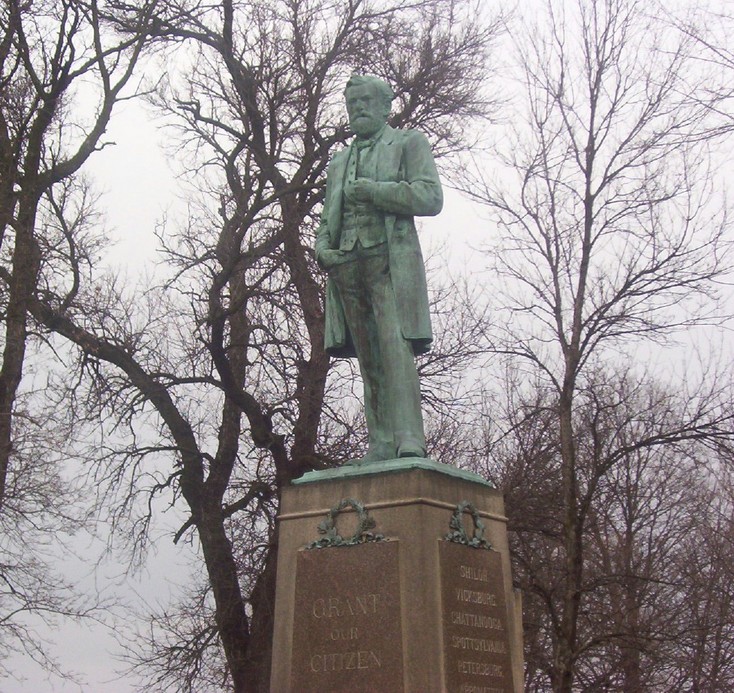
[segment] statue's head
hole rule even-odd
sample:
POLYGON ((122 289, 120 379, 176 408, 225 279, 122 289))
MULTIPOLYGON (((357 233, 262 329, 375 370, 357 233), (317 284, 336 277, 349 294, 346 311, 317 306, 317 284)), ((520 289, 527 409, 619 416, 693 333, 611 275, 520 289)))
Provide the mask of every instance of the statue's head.
POLYGON ((347 83, 345 91, 346 105, 351 128, 359 139, 368 139, 378 132, 387 121, 394 96, 392 89, 385 81, 373 76, 366 76, 353 74, 347 83))

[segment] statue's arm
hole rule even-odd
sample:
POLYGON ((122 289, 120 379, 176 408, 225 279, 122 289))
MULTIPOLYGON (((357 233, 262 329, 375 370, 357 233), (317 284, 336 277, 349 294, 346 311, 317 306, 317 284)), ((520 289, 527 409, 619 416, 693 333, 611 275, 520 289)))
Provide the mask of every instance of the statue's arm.
POLYGON ((328 221, 330 217, 330 206, 334 204, 333 199, 335 194, 335 187, 333 182, 336 175, 334 172, 338 168, 335 163, 339 157, 343 157, 343 152, 339 152, 334 158, 330 164, 327 173, 327 182, 325 198, 319 226, 316 233, 316 238, 314 251, 314 255, 317 263, 322 269, 329 270, 333 265, 338 263, 343 258, 343 251, 333 248, 328 221))
POLYGON ((324 203, 321 215, 320 223, 316 232, 315 251, 315 258, 318 264, 322 267, 321 257, 324 251, 330 249, 330 236, 327 222, 329 215, 329 209, 331 201, 332 192, 330 184, 332 177, 333 159, 327 170, 327 182, 324 203))
POLYGON ((326 202, 324 208, 319 226, 317 230, 314 252, 317 263, 321 265, 320 259, 324 250, 328 250, 330 246, 329 233, 326 221, 326 202))
POLYGON ((374 206, 388 213, 412 216, 435 216, 441 211, 443 204, 443 195, 437 170, 428 140, 421 132, 410 130, 404 134, 402 167, 404 173, 403 180, 392 182, 373 182, 372 195, 374 206))

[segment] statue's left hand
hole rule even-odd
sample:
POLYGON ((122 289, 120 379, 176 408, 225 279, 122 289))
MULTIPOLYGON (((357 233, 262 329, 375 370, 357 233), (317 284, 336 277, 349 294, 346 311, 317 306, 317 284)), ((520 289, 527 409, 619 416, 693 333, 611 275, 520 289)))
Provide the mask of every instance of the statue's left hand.
POLYGON ((371 203, 373 199, 374 181, 363 178, 359 178, 354 181, 347 183, 345 190, 345 194, 348 200, 358 203, 371 203))

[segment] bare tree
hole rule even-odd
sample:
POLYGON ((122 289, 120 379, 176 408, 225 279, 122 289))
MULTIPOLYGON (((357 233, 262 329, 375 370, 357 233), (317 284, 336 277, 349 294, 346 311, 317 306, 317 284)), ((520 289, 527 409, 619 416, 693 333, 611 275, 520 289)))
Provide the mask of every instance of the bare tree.
MULTIPOLYGON (((12 410, 22 374, 27 338, 29 305, 36 290, 43 260, 37 232, 39 209, 49 202, 53 208, 54 187, 72 177, 99 145, 114 106, 131 77, 144 44, 144 32, 111 41, 103 34, 96 2, 69 1, 59 3, 36 2, 33 7, 13 1, 4 2, 0 56, 2 107, 0 111, 0 157, 3 173, 0 195, 0 239, 7 251, 3 277, 7 287, 7 297, 4 308, 5 343, 0 381, 0 504, 3 498, 12 449, 12 410), (68 102, 77 83, 90 78, 96 80, 100 91, 97 111, 88 123, 70 124, 68 102)), ((66 240, 70 253, 74 253, 74 237, 70 234, 66 240)), ((71 293, 76 285, 72 279, 71 293)))
POLYGON ((734 89, 731 77, 734 66, 734 51, 731 47, 729 39, 734 23, 734 14, 729 3, 715 3, 708 5, 694 6, 688 15, 683 17, 672 15, 671 20, 679 29, 693 40, 699 48, 696 58, 706 66, 715 65, 725 77, 720 81, 716 81, 709 86, 708 92, 705 96, 706 102, 712 105, 721 118, 719 126, 724 133, 730 136, 734 125, 734 89))
POLYGON ((522 117, 515 117, 514 135, 498 146, 504 156, 493 181, 488 175, 467 191, 493 208, 502 234, 493 253, 503 285, 498 290, 494 351, 518 365, 544 394, 549 418, 541 426, 552 424, 555 468, 549 469, 562 511, 548 528, 557 538, 564 565, 543 579, 547 612, 542 627, 551 631, 539 648, 553 647, 553 658, 544 669, 555 691, 571 691, 586 644, 579 635, 586 597, 587 533, 593 531, 592 502, 605 478, 639 446, 675 445, 680 439, 726 439, 731 433, 731 418, 713 392, 695 397, 671 420, 643 444, 644 438, 605 451, 588 417, 599 415, 601 406, 615 406, 615 397, 602 399, 594 376, 609 358, 633 358, 640 343, 666 344, 674 332, 698 323, 716 324, 716 282, 727 270, 724 214, 708 203, 712 180, 707 155, 711 137, 718 132, 710 89, 713 78, 693 63, 694 42, 632 0, 581 1, 560 5, 549 3, 535 21, 514 32, 520 58, 519 82, 524 88, 522 117))
MULTIPOLYGON (((61 550, 73 556, 73 535, 89 523, 83 502, 84 494, 81 482, 69 480, 69 466, 65 464, 65 456, 71 453, 69 438, 82 432, 69 415, 65 405, 59 406, 58 393, 38 383, 35 390, 26 385, 16 399, 13 429, 14 440, 13 461, 6 478, 6 497, 0 517, 0 680, 16 675, 10 654, 20 653, 54 675, 67 678, 72 677, 70 663, 58 660, 48 645, 48 630, 59 625, 62 620, 101 619, 104 607, 97 596, 84 594, 55 565, 61 550)), ((38 368, 39 358, 31 358, 31 369, 38 368)))
MULTIPOLYGON (((729 501, 713 486, 719 449, 730 449, 731 428, 726 405, 715 388, 695 394, 650 383, 634 367, 618 372, 597 370, 587 386, 578 390, 574 424, 576 438, 578 496, 583 515, 581 592, 573 666, 575 691, 621 690, 630 691, 679 690, 692 675, 693 656, 680 656, 695 645, 705 659, 720 639, 721 681, 730 675, 731 641, 714 635, 732 617, 727 588, 715 587, 704 595, 697 556, 705 554, 712 573, 726 572, 727 558, 717 559, 706 549, 712 516, 719 525, 720 507, 729 501), (690 608, 703 600, 707 609, 690 608)), ((495 436, 485 453, 494 462, 489 472, 506 494, 515 580, 523 592, 527 691, 540 691, 558 687, 557 654, 564 606, 566 575, 561 452, 557 422, 557 401, 554 391, 525 383, 515 374, 505 385, 509 396, 504 414, 494 409, 495 436)), ((707 658, 702 677, 714 675, 707 658)))
POLYGON ((3 352, 0 367, 0 520, 3 557, 0 569, 0 637, 4 648, 21 647, 48 667, 57 668, 43 649, 43 641, 29 629, 28 614, 43 619, 58 615, 78 616, 88 611, 90 604, 81 603, 54 572, 45 551, 51 537, 58 537, 79 527, 85 515, 71 504, 80 497, 64 478, 61 455, 74 424, 59 408, 54 409, 46 387, 39 393, 24 372, 29 359, 53 358, 30 315, 34 302, 52 296, 60 308, 73 301, 78 290, 80 273, 95 254, 98 240, 91 231, 90 192, 78 173, 91 154, 104 145, 103 137, 114 106, 122 97, 145 45, 144 25, 150 6, 138 10, 139 30, 124 37, 105 30, 96 1, 73 0, 21 2, 5 0, 0 7, 0 301, 3 352), (80 83, 95 91, 89 110, 74 107, 80 83))
MULTIPOLYGON (((193 183, 191 218, 179 232, 159 231, 172 278, 143 296, 104 282, 82 287, 70 302, 38 296, 32 314, 49 329, 77 344, 83 352, 89 407, 129 428, 129 444, 110 452, 104 477, 125 491, 125 508, 134 508, 141 493, 149 494, 134 542, 144 544, 156 497, 182 503, 188 517, 175 538, 199 543, 208 583, 198 604, 210 606, 213 624, 192 606, 164 622, 168 637, 175 632, 185 642, 163 642, 147 659, 156 680, 187 691, 213 680, 239 691, 264 690, 268 687, 277 533, 274 521, 281 487, 304 472, 347 458, 359 442, 349 435, 361 425, 339 399, 345 384, 343 372, 332 370, 323 349, 322 277, 312 260, 312 238, 323 195, 324 175, 331 151, 348 137, 342 90, 348 74, 357 67, 386 77, 397 87, 398 99, 393 124, 418 124, 445 153, 466 145, 462 125, 490 107, 481 87, 489 43, 498 27, 482 24, 471 3, 442 0, 401 3, 352 2, 343 7, 316 0, 279 0, 269 3, 224 1, 215 3, 158 2, 151 32, 182 66, 161 83, 157 104, 178 116, 178 152, 193 183), (224 665, 206 669, 212 641, 222 648, 224 665), (139 435, 151 413, 156 415, 143 444, 139 435)), ((123 32, 136 27, 129 14, 136 6, 114 2, 112 19, 123 32)))

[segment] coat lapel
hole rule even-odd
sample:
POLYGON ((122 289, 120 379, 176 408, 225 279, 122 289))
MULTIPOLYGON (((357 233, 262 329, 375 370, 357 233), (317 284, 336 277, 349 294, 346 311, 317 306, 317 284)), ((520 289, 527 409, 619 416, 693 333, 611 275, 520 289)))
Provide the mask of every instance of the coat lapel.
POLYGON ((398 133, 388 125, 376 146, 377 148, 377 166, 376 179, 380 181, 388 181, 393 182, 399 179, 399 172, 402 150, 397 141, 398 137, 398 133))

